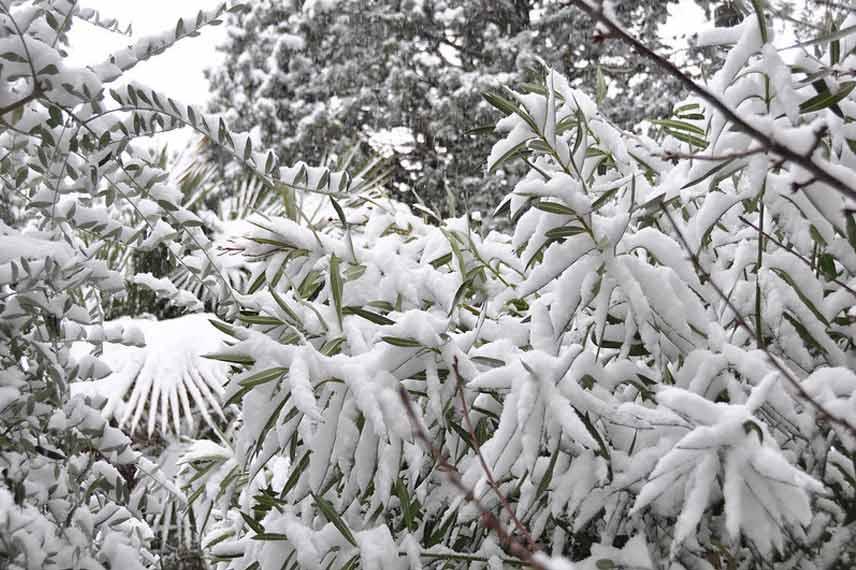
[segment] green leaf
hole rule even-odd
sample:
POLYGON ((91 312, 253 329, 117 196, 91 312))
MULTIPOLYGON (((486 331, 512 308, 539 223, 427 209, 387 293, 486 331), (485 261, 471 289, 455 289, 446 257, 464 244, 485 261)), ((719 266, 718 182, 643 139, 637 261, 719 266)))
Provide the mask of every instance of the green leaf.
POLYGON ((288 368, 284 367, 277 367, 268 369, 253 375, 240 381, 241 386, 249 388, 256 386, 281 378, 284 374, 288 372, 288 368))
POLYGON ((356 541, 351 531, 346 524, 340 517, 331 504, 327 500, 322 497, 312 493, 312 496, 317 506, 327 520, 332 523, 335 527, 349 543, 356 547, 357 545, 356 541))
POLYGON ((569 216, 576 216, 576 212, 570 208, 557 202, 538 200, 532 203, 533 207, 539 210, 553 214, 569 216))
POLYGON ((257 534, 250 537, 252 540, 263 541, 287 541, 288 539, 287 535, 278 533, 260 533, 262 534, 257 534))
POLYGON ((389 336, 385 336, 381 337, 382 341, 397 347, 412 348, 417 348, 422 346, 419 342, 413 339, 397 337, 389 336))
POLYGON ((450 252, 430 262, 430 263, 434 268, 438 268, 450 262, 452 258, 452 253, 450 252))
POLYGON ((302 323, 297 315, 280 296, 273 287, 268 287, 269 291, 277 304, 280 308, 287 316, 291 320, 293 325, 294 324, 298 325, 302 323))
POLYGON ((347 339, 344 337, 338 337, 327 341, 319 350, 320 353, 326 356, 331 356, 339 353, 341 347, 347 339))
MULTIPOLYGON (((816 112, 834 106, 849 95, 856 86, 856 81, 847 81, 841 83, 841 87, 835 93, 831 93, 828 89, 820 92, 816 95, 800 104, 799 109, 801 113, 805 113, 816 112)), ((840 116, 844 116, 840 109, 833 108, 833 112, 840 116)))
POLYGON ((257 535, 261 535, 265 534, 265 530, 263 526, 257 521, 245 513, 239 510, 241 516, 247 524, 257 535))
POLYGON ((742 423, 744 431, 747 435, 754 431, 757 435, 761 443, 763 443, 764 436, 762 431, 758 424, 750 420, 746 420, 743 424, 742 423))
POLYGON ((305 470, 309 464, 310 455, 310 451, 306 451, 292 471, 281 492, 279 497, 285 497, 288 493, 297 483, 305 470))
POLYGON ((592 205, 592 210, 594 211, 598 210, 598 209, 618 192, 619 188, 617 187, 604 192, 601 196, 596 199, 592 205))
POLYGON ((281 320, 275 317, 246 313, 241 313, 238 317, 239 320, 247 324, 252 324, 266 326, 280 326, 284 324, 281 320))
POLYGON ((360 307, 351 306, 343 308, 343 314, 348 315, 355 315, 379 325, 394 325, 396 322, 384 316, 363 309, 360 307))
POLYGON ((545 236, 550 239, 560 239, 574 236, 587 231, 583 228, 578 226, 561 226, 563 227, 554 228, 545 232, 545 236))
POLYGON ((538 485, 535 496, 537 498, 541 496, 545 492, 546 492, 551 482, 554 470, 559 454, 559 446, 557 445, 552 455, 546 471, 545 472, 538 485))
POLYGON ((336 312, 340 329, 342 325, 343 313, 342 299, 343 295, 343 283, 340 270, 339 258, 334 254, 331 256, 329 270, 331 290, 336 312))
POLYGON ((685 132, 701 136, 705 136, 705 130, 695 125, 682 121, 671 119, 664 119, 660 120, 652 120, 651 122, 654 124, 665 127, 670 130, 686 131, 685 132))
POLYGON ((498 169, 506 162, 520 154, 524 154, 529 151, 527 149, 528 142, 533 139, 529 139, 515 145, 489 166, 488 174, 495 174, 498 169))
POLYGON ((794 290, 799 298, 812 313, 824 326, 829 327, 829 323, 825 317, 797 285, 795 281, 783 270, 775 267, 771 269, 794 290))
POLYGON ((768 33, 766 16, 764 8, 764 0, 752 0, 752 2, 758 22, 762 43, 766 44, 768 41, 768 33))
POLYGON ((608 88, 602 69, 599 64, 596 69, 596 101, 599 106, 605 101, 607 94, 608 88))
POLYGON ((331 202, 343 227, 347 227, 348 226, 344 212, 342 208, 335 198, 330 195, 331 202))
POLYGON ((217 354, 207 354, 202 357, 204 358, 229 363, 251 366, 256 362, 252 357, 245 355, 217 354))
POLYGON ((856 213, 852 212, 849 212, 846 218, 846 231, 848 242, 853 249, 856 250, 856 213))
POLYGON ((676 131, 668 130, 668 134, 681 141, 700 148, 705 148, 709 145, 706 140, 691 135, 676 131))

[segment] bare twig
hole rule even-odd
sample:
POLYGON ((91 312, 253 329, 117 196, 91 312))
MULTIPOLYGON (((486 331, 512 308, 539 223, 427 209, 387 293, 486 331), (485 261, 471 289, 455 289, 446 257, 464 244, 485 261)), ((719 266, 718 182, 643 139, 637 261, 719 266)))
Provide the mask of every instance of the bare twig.
POLYGON ((856 200, 856 189, 851 188, 849 184, 837 177, 811 159, 813 152, 802 154, 792 149, 775 138, 764 133, 743 118, 717 96, 693 80, 670 61, 652 50, 639 40, 631 35, 604 13, 602 7, 587 0, 569 0, 571 4, 579 8, 608 32, 609 36, 619 39, 653 62, 718 111, 739 129, 761 144, 769 152, 779 155, 785 160, 798 165, 810 173, 815 181, 825 183, 846 197, 856 200))
POLYGON ((464 496, 465 500, 474 504, 481 514, 481 521, 488 528, 495 531, 501 542, 507 548, 509 553, 518 558, 526 564, 540 570, 547 570, 544 566, 534 558, 534 552, 525 546, 511 534, 507 531, 499 520, 484 504, 480 499, 475 496, 472 490, 465 485, 456 466, 452 464, 440 450, 434 446, 424 429, 415 412, 410 396, 404 386, 399 386, 399 393, 416 436, 438 464, 440 470, 445 472, 450 483, 464 496))
POLYGON ((660 155, 663 160, 686 159, 706 161, 717 161, 728 160, 747 157, 766 152, 765 147, 757 147, 738 152, 715 155, 707 155, 695 153, 682 153, 671 151, 667 151, 660 155))
POLYGON ((463 379, 459 371, 457 357, 455 357, 453 363, 453 372, 455 376, 456 385, 456 389, 461 402, 463 417, 467 431, 470 437, 471 444, 476 453, 489 485, 493 490, 505 511, 508 513, 517 530, 525 537, 530 550, 535 550, 535 543, 530 533, 519 519, 508 503, 507 499, 501 491, 495 479, 480 450, 480 447, 476 437, 474 428, 469 417, 469 408, 465 397, 463 385, 463 379))
MULTIPOLYGON (((793 248, 786 245, 761 229, 743 216, 737 216, 741 221, 752 228, 757 230, 762 234, 764 238, 772 242, 779 247, 795 256, 805 263, 806 265, 811 266, 811 261, 793 248)), ((844 282, 836 278, 833 278, 829 280, 838 285, 856 297, 856 290, 849 286, 844 282)))
POLYGON ((8 105, 0 108, 0 116, 4 115, 21 107, 22 107, 36 99, 40 97, 42 92, 39 88, 35 88, 31 93, 23 98, 8 105))
POLYGON ((705 280, 709 282, 719 297, 723 300, 734 315, 735 322, 747 331, 758 347, 764 353, 771 364, 795 390, 801 398, 820 415, 827 418, 833 423, 846 430, 851 436, 856 437, 856 427, 847 420, 831 413, 808 393, 798 378, 795 377, 765 345, 760 338, 761 331, 755 331, 745 319, 726 293, 719 287, 703 267, 665 205, 661 203, 660 208, 673 227, 678 238, 688 255, 695 269, 705 280))

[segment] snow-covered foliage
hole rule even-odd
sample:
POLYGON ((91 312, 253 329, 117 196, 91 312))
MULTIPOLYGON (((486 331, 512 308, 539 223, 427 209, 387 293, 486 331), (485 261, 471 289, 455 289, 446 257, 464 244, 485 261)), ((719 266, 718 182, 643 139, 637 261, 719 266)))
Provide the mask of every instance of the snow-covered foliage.
MULTIPOLYGON (((81 394, 104 397, 107 401, 102 410, 103 415, 116 421, 118 427, 132 433, 139 429, 151 437, 156 431, 165 437, 168 433, 196 435, 199 422, 215 430, 217 418, 224 419, 220 401, 226 372, 225 364, 204 358, 207 354, 217 352, 223 345, 223 335, 208 323, 215 316, 203 313, 186 315, 180 318, 158 321, 139 319, 123 319, 111 322, 122 326, 132 325, 144 335, 145 346, 129 346, 103 342, 101 360, 112 370, 106 377, 90 382, 79 382, 71 385, 71 395, 81 394)), ((91 350, 90 343, 81 343, 74 349, 86 352, 91 350)))
MULTIPOLYGON (((483 231, 474 214, 442 220, 430 209, 392 201, 378 188, 376 164, 355 175, 300 163, 280 168, 273 152, 260 152, 256 135, 232 132, 225 122, 139 86, 114 84, 123 71, 223 15, 223 5, 86 69, 69 69, 63 59, 64 33, 77 16, 98 20, 72 2, 0 1, 0 91, 2 196, 11 218, 0 227, 0 563, 11 568, 154 568, 166 546, 198 547, 217 569, 491 568, 847 568, 856 564, 856 346, 856 221, 851 200, 768 148, 770 139, 812 161, 811 166, 851 187, 856 167, 853 83, 841 79, 856 59, 846 34, 831 38, 828 53, 804 54, 790 67, 772 45, 761 3, 739 26, 709 36, 734 46, 709 84, 714 96, 763 136, 742 133, 704 98, 679 102, 656 140, 621 130, 560 72, 545 67, 539 83, 485 95, 501 114, 485 171, 500 174, 514 162, 524 173, 495 213, 508 216, 510 232, 483 231), (259 181, 241 215, 217 217, 185 194, 183 185, 132 146, 137 135, 188 124, 249 168, 259 181), (104 305, 130 285, 148 288, 191 315, 170 321, 104 320, 104 305), (192 429, 199 413, 213 438, 171 443, 156 460, 143 457, 114 421, 133 434, 192 429), (177 268, 167 276, 123 272, 125 250, 159 251, 177 268), (237 408, 238 419, 224 427, 212 416, 237 408), (203 366, 187 346, 213 351, 203 366)), ((311 13, 330 14, 343 0, 303 3, 311 13)), ((288 49, 302 49, 299 38, 285 38, 288 49)))
MULTIPOLYGON (((117 25, 69 0, 1 0, 0 5, 0 175, 4 221, 0 223, 0 523, 0 567, 13 569, 100 568, 142 569, 159 563, 150 549, 152 536, 139 495, 149 477, 168 483, 151 463, 134 450, 129 437, 103 417, 99 409, 113 404, 103 398, 71 394, 73 383, 102 379, 111 375, 110 358, 100 358, 104 345, 116 345, 133 352, 144 343, 143 333, 130 323, 104 321, 104 304, 124 291, 127 277, 115 253, 164 247, 164 253, 178 258, 206 243, 199 218, 182 206, 177 190, 166 182, 167 176, 134 148, 134 139, 188 120, 195 112, 133 85, 116 85, 124 71, 224 16, 226 3, 182 21, 163 35, 139 40, 106 60, 79 69, 67 65, 67 33, 79 18, 118 32, 117 25), (91 350, 71 351, 73 343, 86 342, 91 350)), ((199 305, 192 295, 169 284, 161 293, 181 305, 199 305)), ((138 283, 158 288, 158 284, 137 275, 138 283)), ((221 314, 229 313, 229 305, 223 302, 221 314)))
MULTIPOLYGON (((856 386, 853 313, 856 260, 853 207, 843 196, 771 154, 701 100, 687 100, 663 124, 671 134, 659 141, 621 131, 560 74, 549 70, 541 86, 488 99, 507 115, 496 127, 504 135, 487 158, 489 171, 524 157, 530 170, 497 209, 510 215, 513 233, 480 235, 467 216, 430 224, 393 201, 342 196, 328 171, 299 167, 284 173, 283 181, 314 191, 297 193, 317 218, 271 217, 251 219, 255 229, 236 245, 257 264, 254 292, 242 296, 239 323, 220 326, 235 342, 216 358, 241 366, 227 388, 227 398, 242 405, 243 422, 228 453, 206 458, 199 465, 230 484, 204 485, 205 501, 218 501, 206 543, 223 568, 335 567, 420 568, 437 561, 487 568, 520 562, 520 546, 576 560, 581 568, 827 567, 854 564, 853 523, 856 386)), ((749 121, 849 181, 855 157, 849 139, 850 86, 840 83, 822 60, 804 56, 799 74, 788 71, 753 14, 728 35, 735 46, 712 82, 715 94, 749 121)), ((543 554, 522 561, 551 568, 543 554)))

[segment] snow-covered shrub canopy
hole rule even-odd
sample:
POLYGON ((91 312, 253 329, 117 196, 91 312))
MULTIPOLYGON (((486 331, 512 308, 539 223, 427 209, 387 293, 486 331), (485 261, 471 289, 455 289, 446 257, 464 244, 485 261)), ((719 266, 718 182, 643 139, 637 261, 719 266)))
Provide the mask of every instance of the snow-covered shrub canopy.
MULTIPOLYGON (((476 568, 518 564, 563 567, 555 556, 577 561, 580 568, 753 567, 781 564, 809 568, 852 564, 856 383, 853 321, 856 229, 847 198, 743 133, 706 101, 694 98, 677 105, 660 141, 621 131, 559 73, 548 70, 542 85, 489 98, 506 115, 496 126, 502 136, 487 159, 489 171, 523 158, 529 171, 497 209, 511 218, 513 232, 483 236, 468 217, 430 224, 397 203, 313 191, 297 193, 314 218, 259 217, 239 246, 256 265, 253 291, 242 297, 238 324, 221 326, 235 344, 216 357, 241 367, 227 388, 227 398, 242 405, 244 419, 231 447, 190 461, 221 485, 205 484, 199 500, 216 505, 205 542, 224 568, 415 568, 441 562, 476 568)), ((800 152, 841 180, 853 180, 850 84, 839 82, 826 60, 807 55, 788 69, 754 14, 735 28, 719 31, 719 41, 735 45, 711 83, 714 95, 760 131, 800 152)), ((300 167, 283 178, 313 190, 330 173, 300 167)), ((842 39, 832 65, 846 65, 850 45, 842 39)))
MULTIPOLYGON (((501 116, 485 170, 495 174, 514 162, 526 172, 495 212, 509 217, 510 233, 482 232, 474 215, 442 220, 425 206, 410 208, 383 196, 370 169, 356 176, 301 164, 288 167, 216 118, 138 85, 115 85, 123 71, 223 16, 224 4, 83 70, 64 64, 64 34, 76 18, 101 21, 72 2, 0 1, 0 91, 2 195, 8 217, 0 232, 0 559, 11 568, 143 568, 161 565, 153 545, 174 540, 200 545, 208 562, 221 569, 500 567, 573 568, 844 568, 855 564, 856 347, 856 223, 851 195, 856 165, 853 84, 844 78, 856 56, 851 35, 838 33, 818 55, 803 53, 788 65, 773 45, 762 4, 735 28, 716 30, 705 41, 734 45, 701 98, 678 102, 657 140, 621 130, 561 73, 545 67, 541 83, 485 96, 501 116), (97 408, 130 427, 145 426, 179 433, 190 383, 164 381, 164 371, 180 368, 200 387, 184 358, 155 359, 179 348, 169 320, 140 328, 104 322, 103 306, 129 282, 148 288, 184 310, 216 309, 215 328, 199 338, 229 339, 208 364, 232 367, 222 398, 197 411, 237 406, 240 419, 215 437, 168 448, 160 471, 97 408), (173 178, 134 149, 133 138, 180 125, 189 125, 249 167, 268 191, 264 209, 238 221, 196 212, 173 178), (128 251, 160 248, 179 269, 167 277, 121 272, 128 251), (109 376, 124 380, 105 403, 92 382, 70 398, 71 384, 109 376), (120 367, 138 366, 133 390, 120 367)), ((602 7, 575 0, 599 18, 602 7)), ((207 326, 201 314, 181 320, 207 326)), ((321 11, 335 2, 307 2, 321 11)))

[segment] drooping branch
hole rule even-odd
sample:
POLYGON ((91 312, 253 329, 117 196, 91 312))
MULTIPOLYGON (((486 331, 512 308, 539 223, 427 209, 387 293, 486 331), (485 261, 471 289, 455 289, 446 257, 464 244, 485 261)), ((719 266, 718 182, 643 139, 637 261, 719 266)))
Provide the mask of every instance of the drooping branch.
POLYGON ((462 407, 462 411, 466 429, 483 471, 487 480, 488 484, 494 492, 503 508, 508 514, 516 529, 525 537, 528 546, 530 550, 534 550, 535 543, 530 533, 519 519, 516 514, 511 508, 505 496, 501 491, 493 475, 492 471, 489 467, 480 450, 478 441, 475 434, 475 430, 469 416, 469 407, 465 398, 463 378, 459 370, 457 357, 455 357, 453 365, 453 371, 455 378, 456 388, 462 407))
POLYGON ((777 371, 797 393, 800 399, 804 401, 822 417, 828 418, 830 422, 846 430, 852 437, 856 437, 856 427, 846 419, 838 416, 829 411, 809 393, 799 380, 764 344, 761 337, 763 331, 756 331, 743 316, 732 300, 712 278, 710 274, 703 268, 699 259, 692 250, 686 238, 665 205, 661 201, 660 209, 668 220, 673 228, 681 245, 686 252, 697 273, 708 282, 709 282, 716 293, 733 313, 736 324, 744 329, 755 342, 758 349, 764 353, 768 360, 777 371))

